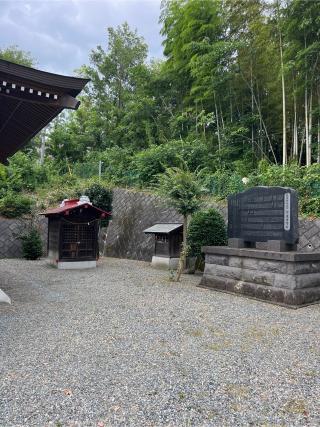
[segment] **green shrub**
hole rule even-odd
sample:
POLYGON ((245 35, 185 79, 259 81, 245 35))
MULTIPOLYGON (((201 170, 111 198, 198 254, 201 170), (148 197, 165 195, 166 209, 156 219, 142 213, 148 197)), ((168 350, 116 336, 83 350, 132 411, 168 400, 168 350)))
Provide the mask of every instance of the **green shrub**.
POLYGON ((9 193, 3 197, 0 201, 0 214, 8 218, 16 218, 26 214, 30 214, 34 205, 34 201, 30 198, 26 196, 20 194, 14 193, 9 193))
POLYGON ((225 222, 221 214, 213 208, 207 210, 203 210, 195 213, 192 217, 188 230, 188 234, 187 238, 189 249, 189 255, 198 257, 201 256, 201 246, 222 246, 227 244, 227 238, 225 222))
POLYGON ((166 168, 181 167, 181 164, 185 164, 190 171, 193 172, 201 168, 212 166, 213 155, 210 151, 208 147, 204 142, 198 140, 190 141, 174 140, 164 144, 158 145, 154 145, 147 149, 138 153, 134 156, 132 166, 137 185, 143 186, 149 186, 156 183, 158 174, 165 172, 166 168))
POLYGON ((84 190, 84 194, 89 197, 90 200, 93 205, 97 207, 106 211, 111 212, 112 208, 112 190, 109 189, 105 187, 100 184, 97 183, 92 185, 88 188, 84 190))
POLYGON ((311 198, 303 198, 299 200, 301 213, 305 215, 310 216, 320 217, 320 197, 315 197, 311 198))
POLYGON ((40 185, 48 182, 48 177, 51 171, 50 170, 49 165, 39 165, 38 161, 22 152, 18 152, 11 158, 9 164, 7 168, 7 176, 8 174, 7 183, 8 189, 15 191, 23 191, 21 190, 33 191, 40 185))
POLYGON ((211 194, 219 198, 226 198, 228 195, 240 192, 244 190, 245 186, 242 181, 242 177, 236 173, 224 170, 219 170, 212 174, 208 174, 204 175, 203 180, 203 184, 209 194, 211 194))
POLYGON ((258 185, 271 186, 279 186, 290 187, 298 191, 303 190, 304 186, 303 181, 304 172, 304 168, 300 167, 295 164, 289 165, 284 168, 283 166, 271 165, 266 167, 265 163, 260 162, 259 167, 259 171, 256 177, 252 179, 254 185, 256 182, 258 185))
POLYGON ((94 160, 98 161, 99 160, 103 160, 102 170, 102 174, 105 179, 118 185, 134 185, 136 181, 135 177, 135 173, 132 167, 132 160, 133 156, 132 149, 118 147, 117 146, 107 149, 101 153, 91 153, 88 159, 90 162, 94 160))
POLYGON ((21 237, 22 243, 23 257, 29 260, 34 260, 39 259, 42 255, 43 254, 42 243, 41 237, 39 232, 36 228, 32 227, 30 231, 21 237))

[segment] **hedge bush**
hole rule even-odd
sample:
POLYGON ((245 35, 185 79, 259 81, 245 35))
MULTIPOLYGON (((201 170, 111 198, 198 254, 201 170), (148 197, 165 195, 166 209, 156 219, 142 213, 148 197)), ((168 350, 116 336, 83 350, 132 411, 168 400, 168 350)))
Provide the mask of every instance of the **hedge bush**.
POLYGON ((0 214, 8 218, 16 218, 26 214, 30 214, 34 205, 34 201, 30 198, 26 196, 16 193, 9 193, 3 197, 0 201, 0 214))
POLYGON ((225 222, 221 214, 214 209, 210 208, 210 209, 197 212, 193 215, 189 225, 187 238, 189 249, 189 256, 201 257, 201 246, 222 246, 227 244, 227 236, 225 222))

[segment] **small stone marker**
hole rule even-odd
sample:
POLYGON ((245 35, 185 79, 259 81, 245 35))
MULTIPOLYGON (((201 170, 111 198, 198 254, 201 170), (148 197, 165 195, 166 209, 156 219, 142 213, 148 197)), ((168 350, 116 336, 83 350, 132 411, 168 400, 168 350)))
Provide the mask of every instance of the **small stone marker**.
POLYGON ((240 248, 243 247, 255 247, 256 242, 268 242, 268 250, 273 251, 282 251, 295 250, 299 239, 298 220, 298 200, 296 191, 292 189, 283 187, 255 187, 246 191, 228 197, 228 246, 240 248))

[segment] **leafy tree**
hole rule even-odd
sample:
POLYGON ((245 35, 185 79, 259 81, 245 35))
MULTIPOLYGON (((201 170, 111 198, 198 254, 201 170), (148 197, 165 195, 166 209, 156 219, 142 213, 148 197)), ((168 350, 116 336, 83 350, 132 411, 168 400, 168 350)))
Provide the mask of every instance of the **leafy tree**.
POLYGON ((0 59, 6 60, 12 62, 29 67, 31 67, 35 66, 35 61, 33 57, 31 56, 30 52, 26 52, 22 50, 17 46, 13 45, 14 46, 8 46, 10 47, 0 49, 0 59))
POLYGON ((176 280, 179 281, 182 271, 186 264, 187 248, 187 234, 189 221, 189 217, 200 208, 201 204, 200 196, 203 192, 203 190, 197 174, 189 171, 186 167, 182 168, 175 167, 173 168, 168 168, 163 174, 159 175, 158 184, 157 186, 159 194, 166 198, 169 204, 179 212, 184 217, 183 238, 183 242, 179 265, 177 273, 176 280))

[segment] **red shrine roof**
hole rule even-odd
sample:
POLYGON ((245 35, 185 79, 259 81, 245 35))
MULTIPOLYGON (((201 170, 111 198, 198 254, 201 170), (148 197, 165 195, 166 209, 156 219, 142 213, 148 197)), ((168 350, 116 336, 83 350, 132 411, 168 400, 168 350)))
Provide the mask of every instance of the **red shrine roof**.
POLYGON ((59 207, 49 209, 42 213, 40 214, 43 215, 48 216, 52 215, 65 213, 65 212, 80 208, 86 208, 84 209, 90 208, 95 210, 103 218, 107 216, 111 216, 111 213, 94 206, 88 201, 83 201, 80 199, 68 199, 63 201, 59 207))

